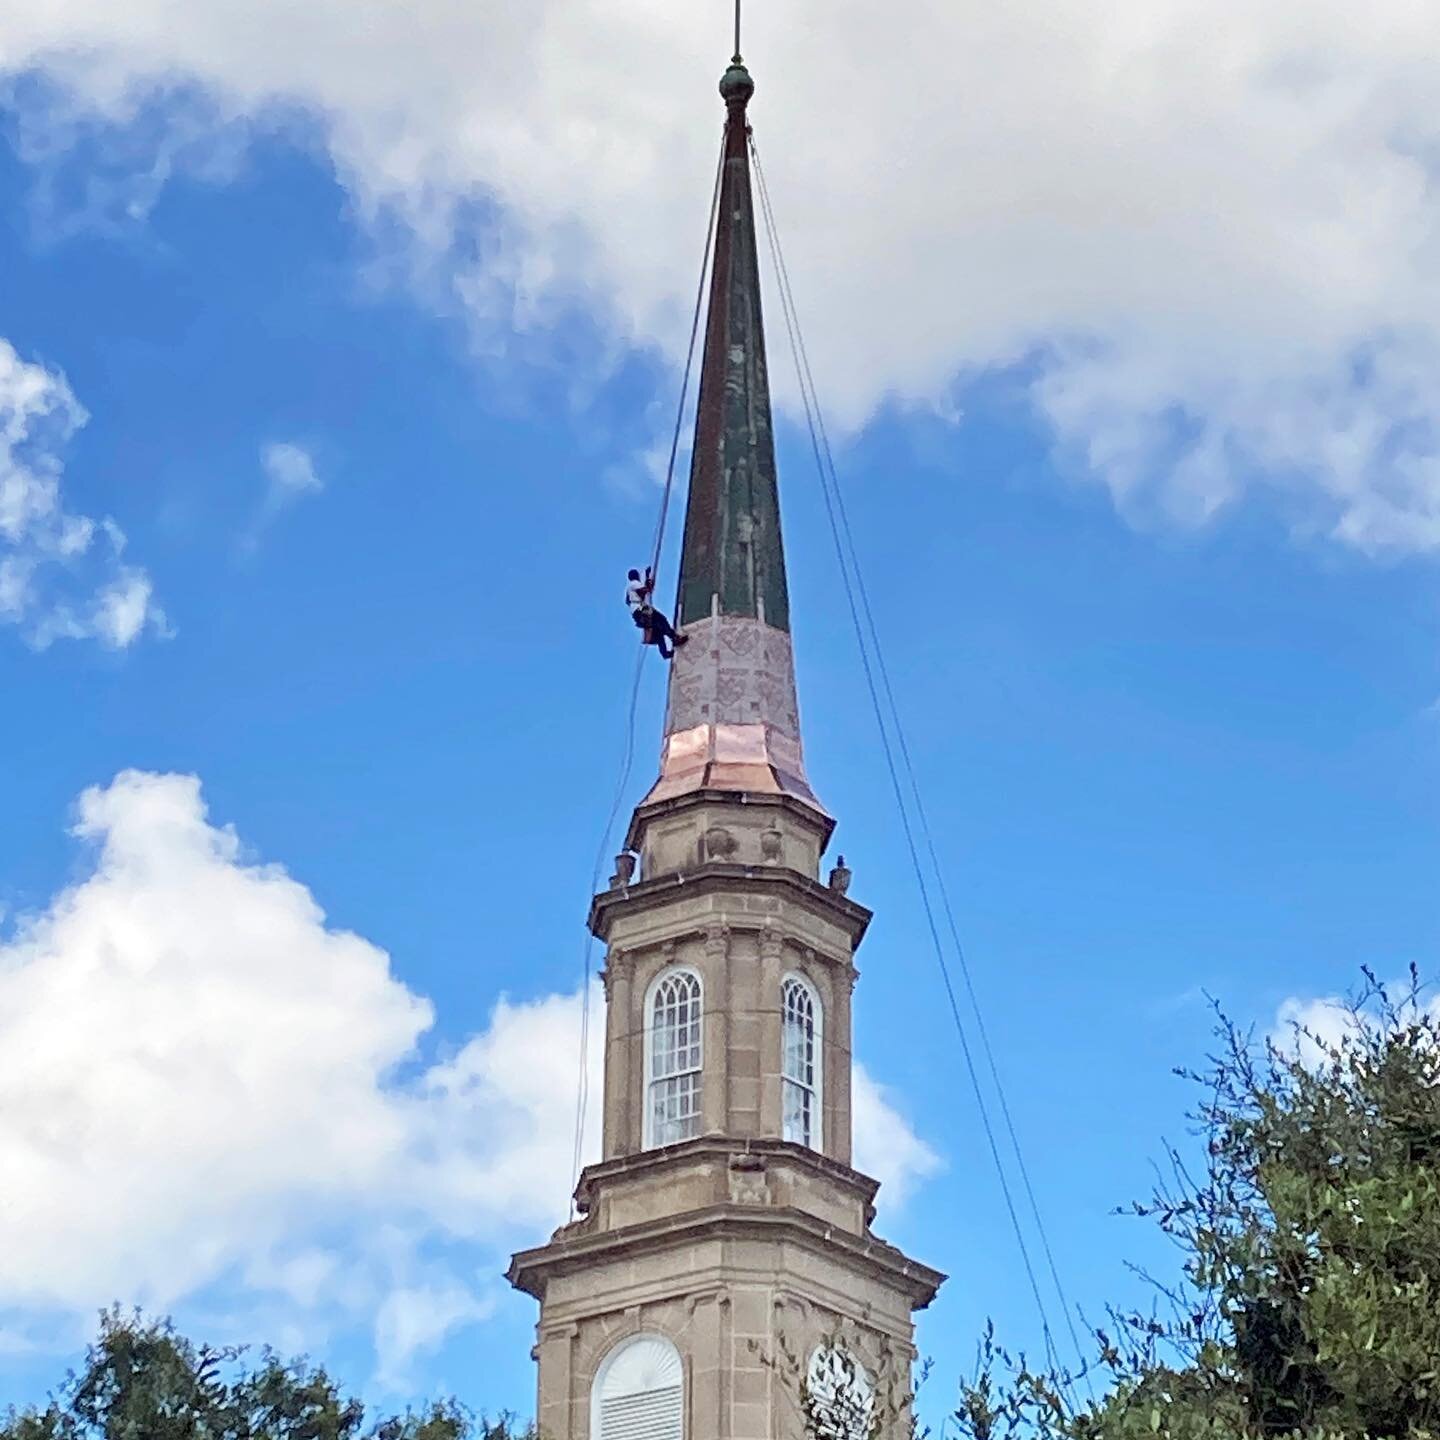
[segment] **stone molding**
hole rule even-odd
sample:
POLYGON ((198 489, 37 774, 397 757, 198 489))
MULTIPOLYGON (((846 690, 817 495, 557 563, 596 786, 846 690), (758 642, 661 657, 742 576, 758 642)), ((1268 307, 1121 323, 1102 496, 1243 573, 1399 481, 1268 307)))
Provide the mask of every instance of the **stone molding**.
POLYGON ((506 1274, 510 1284, 543 1301, 548 1280, 556 1274, 587 1270, 614 1256, 632 1258, 717 1240, 792 1241, 834 1263, 838 1261, 882 1283, 905 1299, 911 1311, 926 1308, 947 1276, 905 1256, 901 1251, 872 1235, 854 1236, 796 1208, 724 1203, 606 1232, 576 1233, 575 1227, 567 1227, 548 1245, 516 1253, 506 1274))
MULTIPOLYGON (((638 850, 642 847, 644 828, 657 819, 703 806, 707 812, 743 806, 752 812, 758 807, 773 807, 806 827, 818 838, 819 849, 823 852, 835 828, 835 819, 810 800, 781 791, 746 793, 726 788, 699 788, 656 799, 654 790, 633 812, 625 843, 628 850, 638 850)), ((707 814, 707 823, 714 817, 707 814)))
POLYGON ((601 1161, 584 1168, 576 1193, 577 1206, 582 1216, 589 1212, 596 1187, 614 1180, 642 1175, 648 1171, 665 1169, 674 1164, 699 1159, 750 1156, 762 1160, 771 1156, 802 1164, 840 1186, 856 1193, 868 1211, 877 1195, 880 1182, 845 1164, 799 1143, 768 1137, 737 1138, 708 1134, 670 1146, 648 1149, 601 1161))
MULTIPOLYGON (((709 863, 692 871, 665 875, 639 883, 622 892, 601 892, 594 897, 589 916, 589 928, 597 938, 606 943, 617 913, 658 908, 671 904, 681 892, 688 898, 735 891, 737 883, 750 895, 767 892, 783 894, 826 918, 836 921, 851 938, 852 949, 860 945, 873 912, 815 880, 787 868, 709 863)), ((761 930, 767 918, 758 914, 748 917, 739 910, 724 919, 731 930, 747 928, 747 918, 753 919, 753 928, 761 930)))

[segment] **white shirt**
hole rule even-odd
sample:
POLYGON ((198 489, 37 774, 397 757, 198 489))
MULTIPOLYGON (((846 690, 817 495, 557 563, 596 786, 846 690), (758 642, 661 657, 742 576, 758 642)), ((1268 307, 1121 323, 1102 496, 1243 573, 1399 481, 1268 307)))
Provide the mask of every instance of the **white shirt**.
POLYGON ((627 585, 625 595, 625 602, 632 614, 648 605, 647 588, 643 580, 641 581, 630 581, 627 585))

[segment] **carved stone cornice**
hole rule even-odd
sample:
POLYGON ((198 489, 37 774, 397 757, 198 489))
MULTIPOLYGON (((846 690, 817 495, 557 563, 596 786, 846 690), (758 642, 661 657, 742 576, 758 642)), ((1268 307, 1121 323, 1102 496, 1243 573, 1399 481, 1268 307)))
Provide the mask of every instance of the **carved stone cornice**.
POLYGON ((823 850, 835 828, 835 819, 815 806, 788 793, 744 792, 719 787, 709 788, 703 786, 666 798, 646 799, 633 812, 625 843, 628 849, 640 850, 645 826, 656 819, 690 810, 722 811, 726 808, 743 806, 751 811, 758 807, 781 811, 817 835, 823 850))
POLYGON ((624 908, 632 911, 659 908, 677 899, 741 889, 782 895, 838 924, 849 936, 852 950, 862 942, 873 912, 800 872, 784 867, 722 864, 710 862, 692 871, 668 874, 634 884, 626 891, 602 892, 593 898, 588 925, 597 938, 608 942, 609 930, 615 916, 624 908))
POLYGON ((833 1261, 841 1261, 904 1296, 911 1310, 926 1308, 947 1276, 904 1255, 899 1249, 869 1234, 858 1236, 837 1229, 819 1218, 794 1208, 723 1203, 613 1230, 587 1233, 562 1232, 550 1244, 516 1253, 507 1272, 509 1283, 543 1301, 546 1285, 553 1276, 586 1270, 612 1257, 636 1258, 658 1252, 685 1249, 713 1239, 784 1241, 810 1249, 833 1261))
POLYGON ((880 1182, 846 1164, 797 1143, 766 1137, 737 1138, 720 1135, 708 1135, 671 1145, 613 1157, 585 1167, 576 1191, 577 1206, 582 1216, 590 1210, 598 1187, 618 1180, 639 1178, 698 1160, 723 1160, 728 1164, 732 1156, 749 1156, 762 1160, 772 1157, 803 1166, 842 1188, 854 1192, 867 1208, 873 1204, 880 1182))

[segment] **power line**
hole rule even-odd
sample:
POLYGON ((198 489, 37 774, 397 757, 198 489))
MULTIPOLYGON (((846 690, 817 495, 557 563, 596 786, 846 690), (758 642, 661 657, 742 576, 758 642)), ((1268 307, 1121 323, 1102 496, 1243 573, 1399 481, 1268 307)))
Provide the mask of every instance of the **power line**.
POLYGON ((918 828, 930 860, 991 1078, 1043 1252, 1083 1374, 1085 1361, 1008 1105, 933 840, 870 603, 817 394, 760 157, 752 133, 750 141, 769 245, 779 284, 780 297, 827 514, 868 689, 912 867, 965 1065, 1041 1325, 1047 1357, 1053 1369, 1060 1374, 1048 1317, 961 1016, 916 841, 918 828), (917 817, 913 826, 898 772, 903 767, 917 817), (896 766, 895 749, 899 750, 902 765, 896 766))

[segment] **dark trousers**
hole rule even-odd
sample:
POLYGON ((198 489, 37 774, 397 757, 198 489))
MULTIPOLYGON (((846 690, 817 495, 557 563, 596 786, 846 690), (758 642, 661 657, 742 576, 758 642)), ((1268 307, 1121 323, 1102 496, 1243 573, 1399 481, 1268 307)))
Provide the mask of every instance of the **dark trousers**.
POLYGON ((634 622, 638 628, 647 631, 647 640, 658 645, 663 655, 667 653, 667 642, 672 642, 677 638, 676 633, 668 619, 664 614, 650 607, 645 607, 634 612, 634 622))

